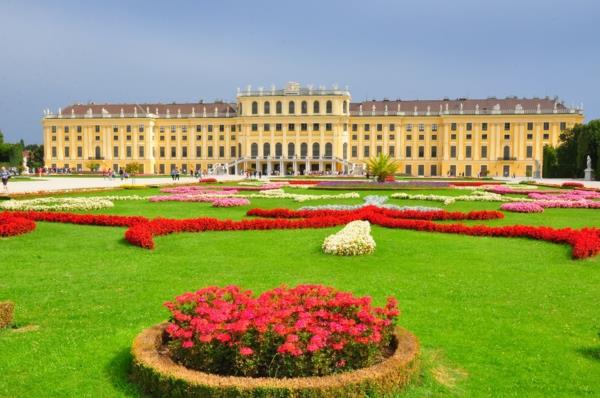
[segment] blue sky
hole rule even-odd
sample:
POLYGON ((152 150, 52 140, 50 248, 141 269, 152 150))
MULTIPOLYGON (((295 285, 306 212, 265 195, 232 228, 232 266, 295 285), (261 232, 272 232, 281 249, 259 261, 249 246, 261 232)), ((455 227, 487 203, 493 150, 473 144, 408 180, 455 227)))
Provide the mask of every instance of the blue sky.
POLYGON ((28 1, 0 0, 0 128, 9 142, 22 138, 28 143, 41 143, 40 119, 44 108, 58 109, 74 102, 177 102, 220 99, 235 100, 236 87, 282 85, 291 80, 304 84, 349 86, 354 100, 377 98, 422 99, 448 97, 558 96, 569 104, 583 103, 587 120, 600 117, 600 2, 593 0, 396 1, 312 0, 295 1, 110 1, 91 2, 73 1, 28 1))

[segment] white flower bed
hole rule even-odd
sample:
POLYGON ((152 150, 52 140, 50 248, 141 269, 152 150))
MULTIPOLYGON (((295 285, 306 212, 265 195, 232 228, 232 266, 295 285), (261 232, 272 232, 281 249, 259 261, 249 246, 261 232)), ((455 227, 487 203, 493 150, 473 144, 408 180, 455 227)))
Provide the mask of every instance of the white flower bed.
POLYGON ((231 197, 252 198, 261 198, 292 199, 298 202, 302 202, 311 200, 328 199, 353 199, 360 198, 359 194, 355 192, 338 194, 330 195, 332 194, 316 195, 287 193, 281 189, 273 189, 269 190, 266 190, 259 193, 243 194, 239 194, 231 195, 231 197))
POLYGON ((95 210, 105 208, 113 207, 114 205, 112 201, 101 197, 92 197, 58 198, 49 197, 45 198, 40 198, 24 200, 11 200, 0 202, 0 208, 4 210, 31 211, 59 211, 88 210, 95 210))
POLYGON ((523 198, 514 198, 482 190, 475 190, 470 195, 448 196, 446 195, 422 194, 395 193, 391 195, 392 198, 401 199, 432 201, 443 202, 444 205, 454 204, 457 201, 475 201, 498 202, 509 202, 516 201, 523 202, 523 198))
POLYGON ((388 209, 404 211, 404 210, 419 211, 436 211, 441 209, 435 207, 413 206, 399 206, 391 204, 386 204, 388 197, 376 195, 369 195, 364 198, 365 203, 357 205, 335 205, 305 206, 301 207, 300 210, 355 210, 367 206, 374 206, 388 209))
POLYGON ((335 234, 329 236, 323 241, 322 249, 324 253, 345 256, 352 256, 370 254, 375 250, 376 244, 370 233, 371 229, 369 222, 357 220, 349 223, 342 230, 335 234))

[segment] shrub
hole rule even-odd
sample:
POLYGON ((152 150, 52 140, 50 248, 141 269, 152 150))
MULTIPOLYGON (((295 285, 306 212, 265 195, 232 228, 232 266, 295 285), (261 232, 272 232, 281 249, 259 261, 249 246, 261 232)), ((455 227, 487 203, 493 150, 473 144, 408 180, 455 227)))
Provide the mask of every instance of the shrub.
POLYGON ((381 361, 388 355, 395 321, 399 313, 395 299, 389 298, 385 307, 372 307, 370 297, 355 297, 350 293, 319 285, 301 285, 294 288, 281 287, 266 292, 255 299, 251 291, 243 290, 236 286, 204 288, 194 293, 187 293, 164 305, 171 311, 170 322, 166 329, 171 353, 174 360, 189 368, 221 375, 260 377, 285 377, 322 376, 367 367, 381 361))

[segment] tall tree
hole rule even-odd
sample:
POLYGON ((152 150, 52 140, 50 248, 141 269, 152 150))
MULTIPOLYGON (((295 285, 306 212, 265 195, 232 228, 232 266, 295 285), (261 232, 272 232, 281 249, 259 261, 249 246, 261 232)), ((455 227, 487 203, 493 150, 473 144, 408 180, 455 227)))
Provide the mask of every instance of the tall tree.
POLYGON ((557 177, 558 164, 557 163, 556 149, 549 145, 545 145, 543 149, 543 161, 542 178, 553 178, 557 177))

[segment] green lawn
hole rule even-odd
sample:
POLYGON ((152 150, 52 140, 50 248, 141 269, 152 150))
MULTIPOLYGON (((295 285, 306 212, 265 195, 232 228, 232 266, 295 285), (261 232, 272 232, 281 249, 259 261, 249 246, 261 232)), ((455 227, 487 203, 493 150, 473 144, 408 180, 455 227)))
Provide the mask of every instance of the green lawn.
MULTIPOLYGON (((600 397, 600 258, 572 261, 569 246, 524 239, 469 237, 456 235, 373 228, 377 249, 371 256, 349 258, 326 256, 319 251, 324 238, 340 229, 188 233, 155 238, 156 250, 150 251, 131 246, 123 238, 125 228, 81 226, 40 222, 33 233, 0 240, 0 298, 16 301, 16 329, 0 330, 0 397, 140 397, 137 388, 128 382, 129 348, 137 332, 168 317, 162 303, 183 292, 209 285, 237 284, 260 292, 281 284, 316 283, 330 285, 362 295, 371 295, 381 305, 389 294, 398 297, 402 311, 399 323, 415 333, 421 341, 424 367, 421 382, 410 387, 402 397, 538 397, 600 397)), ((240 219, 250 207, 297 207, 327 203, 361 204, 362 200, 335 200, 298 203, 290 200, 254 199, 251 206, 229 209, 214 209, 209 204, 185 203, 115 202, 115 207, 97 213, 185 218, 204 215, 240 219)), ((550 209, 541 214, 506 214, 505 219, 483 222, 489 225, 517 224, 583 227, 600 225, 600 210, 550 209)), ((498 209, 499 203, 461 202, 445 207, 440 203, 390 199, 389 203, 441 207, 449 210, 498 209)), ((436 190, 412 191, 408 193, 460 194, 465 191, 436 190)), ((124 195, 154 193, 158 190, 117 191, 124 195)), ((91 196, 114 194, 110 192, 95 193, 91 196)), ((299 194, 314 192, 298 189, 299 194)), ((370 192, 360 191, 362 198, 370 192)), ((379 195, 393 192, 372 192, 379 195)))

